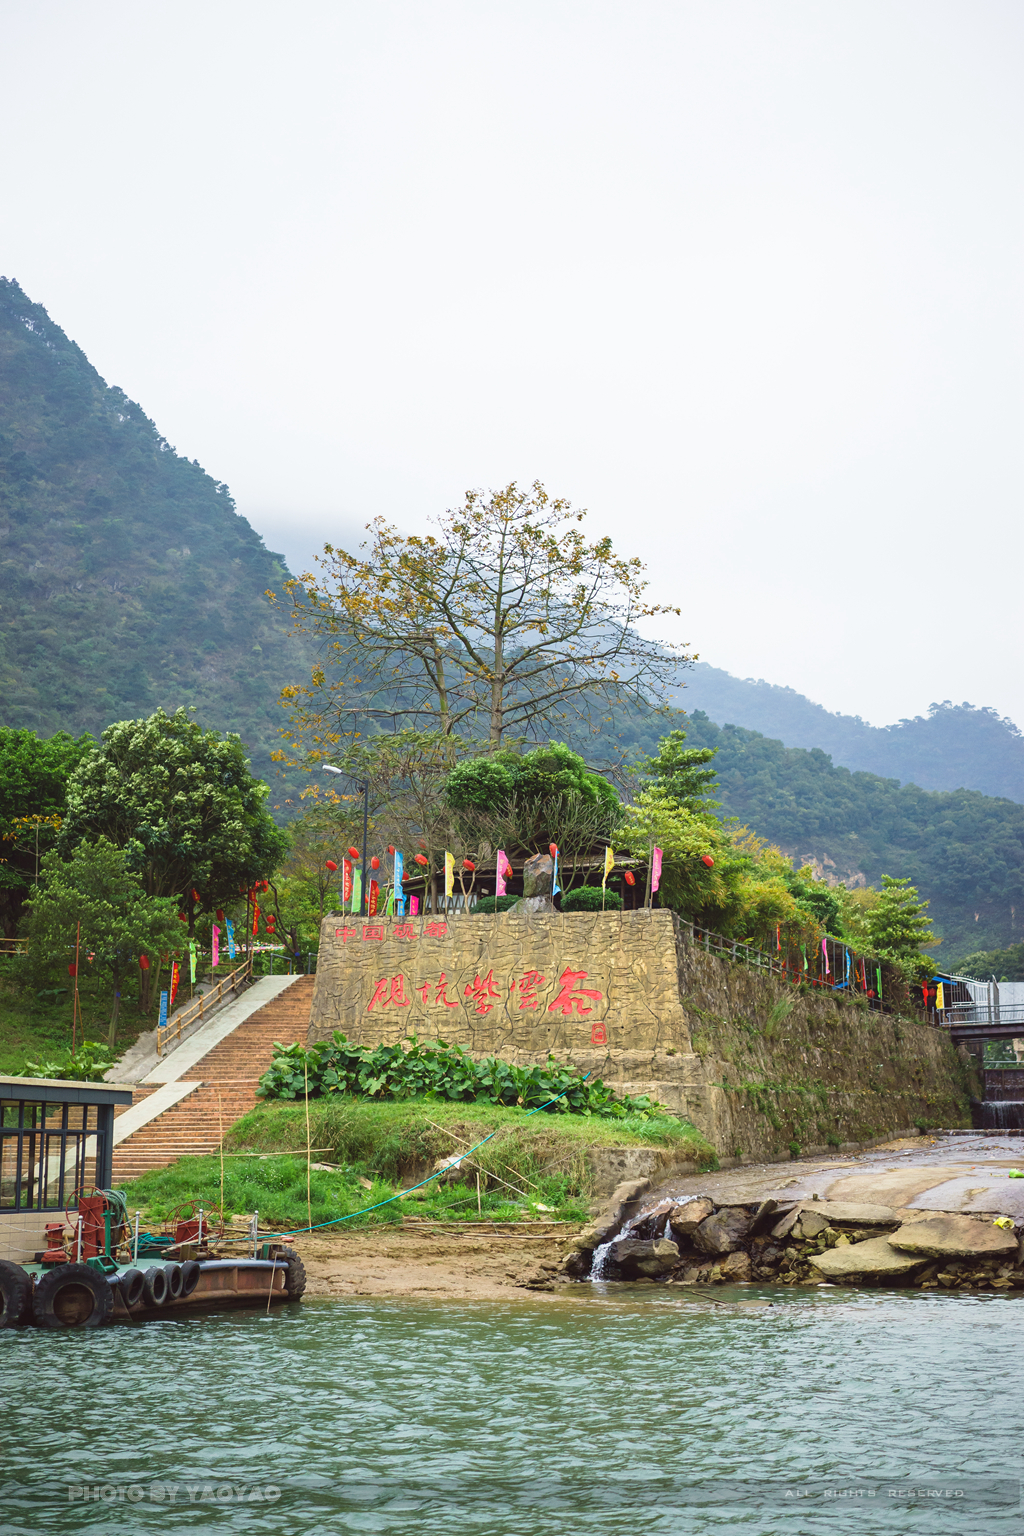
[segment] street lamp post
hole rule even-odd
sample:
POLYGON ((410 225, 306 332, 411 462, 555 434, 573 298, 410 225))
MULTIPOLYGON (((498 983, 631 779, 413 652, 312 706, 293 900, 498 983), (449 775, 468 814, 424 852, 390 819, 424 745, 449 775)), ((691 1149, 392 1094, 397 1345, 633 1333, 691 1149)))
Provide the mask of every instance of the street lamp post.
POLYGON ((368 822, 368 801, 369 779, 359 780, 332 764, 320 763, 321 770, 334 775, 349 777, 355 783, 361 785, 363 790, 364 810, 362 849, 361 897, 360 916, 366 916, 368 897, 367 862, 368 822))

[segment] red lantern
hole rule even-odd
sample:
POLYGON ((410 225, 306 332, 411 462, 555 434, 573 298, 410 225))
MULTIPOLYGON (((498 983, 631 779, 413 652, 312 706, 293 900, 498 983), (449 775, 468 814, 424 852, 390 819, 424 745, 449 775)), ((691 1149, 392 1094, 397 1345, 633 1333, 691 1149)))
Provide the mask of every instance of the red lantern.
POLYGON ((143 954, 139 958, 139 962, 140 968, 144 971, 150 969, 150 962, 148 956, 143 954))
POLYGON ((426 866, 429 862, 426 856, 418 852, 414 857, 416 862, 422 866, 426 866))
POLYGON ((372 856, 370 862, 371 867, 374 871, 380 868, 380 859, 376 856, 372 856))
POLYGON ((348 850, 348 857, 354 860, 359 860, 360 856, 360 849, 350 846, 348 850))
POLYGON ((193 888, 191 894, 193 901, 198 903, 200 899, 199 893, 193 888))
POLYGON ((325 865, 326 868, 333 873, 337 871, 338 866, 335 861, 328 859, 325 865))
POLYGON ((68 972, 69 976, 74 977, 77 975, 77 964, 73 962, 68 965, 68 972))
POLYGON ((389 845, 387 850, 389 855, 394 855, 396 851, 394 845, 389 845))
POLYGON ((706 854, 702 856, 701 862, 710 869, 714 866, 714 860, 710 855, 706 854))
POLYGON ((624 877, 626 884, 632 887, 635 885, 635 877, 631 870, 624 871, 624 877))
POLYGON ((223 909, 217 909, 216 913, 216 917, 219 922, 224 922, 224 914, 223 909))
POLYGON ((179 913, 178 916, 180 921, 187 922, 187 916, 183 913, 179 913))
POLYGON ((549 843, 549 853, 552 858, 557 857, 558 851, 558 845, 554 843, 549 843))
POLYGON ((468 859, 464 859, 462 865, 463 869, 470 872, 475 872, 476 868, 475 863, 468 859))

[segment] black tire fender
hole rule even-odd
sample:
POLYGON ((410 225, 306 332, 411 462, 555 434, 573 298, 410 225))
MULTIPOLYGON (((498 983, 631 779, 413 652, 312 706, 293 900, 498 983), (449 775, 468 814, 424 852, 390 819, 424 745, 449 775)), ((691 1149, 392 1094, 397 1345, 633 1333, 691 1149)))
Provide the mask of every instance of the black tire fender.
POLYGON ((130 1308, 139 1304, 143 1298, 145 1287, 145 1276, 140 1270, 133 1268, 128 1268, 120 1274, 117 1282, 121 1297, 126 1307, 130 1308))
POLYGON ((290 1248, 281 1248, 278 1253, 277 1258, 287 1260, 287 1267, 285 1275, 285 1289, 289 1301, 300 1301, 306 1287, 307 1279, 303 1262, 295 1250, 290 1248))
POLYGON ((33 1319, 37 1326, 53 1329, 99 1326, 108 1320, 112 1311, 114 1298, 113 1290, 105 1275, 81 1263, 66 1263, 49 1270, 36 1283, 32 1298, 33 1319))
POLYGON ((144 1298, 147 1305, 153 1307, 162 1307, 168 1301, 168 1284, 166 1272, 163 1266, 153 1266, 145 1271, 143 1276, 144 1288, 144 1298))
POLYGON ((185 1298, 191 1295, 196 1288, 201 1274, 201 1266, 196 1260, 188 1260, 181 1265, 181 1296, 185 1298))
POLYGON ((182 1270, 180 1265, 176 1263, 168 1263, 165 1267, 169 1300, 177 1299, 182 1293, 182 1270))
POLYGON ((19 1326, 30 1321, 32 1313, 32 1281, 28 1273, 20 1266, 12 1261, 0 1260, 0 1330, 19 1326))

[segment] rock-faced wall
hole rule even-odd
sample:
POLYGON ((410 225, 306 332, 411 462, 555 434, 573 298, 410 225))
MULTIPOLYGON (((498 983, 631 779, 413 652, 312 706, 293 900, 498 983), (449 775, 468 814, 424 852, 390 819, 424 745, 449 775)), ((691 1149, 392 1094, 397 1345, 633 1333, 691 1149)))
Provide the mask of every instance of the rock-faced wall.
POLYGON ((833 994, 805 994, 792 985, 706 953, 693 945, 670 911, 604 914, 510 915, 396 920, 329 917, 322 930, 309 1040, 327 1039, 336 1028, 359 1044, 395 1043, 412 1033, 424 1040, 442 1038, 478 1056, 494 1054, 518 1063, 542 1062, 549 1054, 603 1077, 621 1092, 650 1094, 694 1123, 723 1156, 779 1154, 795 1143, 802 1148, 864 1140, 923 1121, 936 1125, 969 1125, 970 1073, 946 1038, 934 1028, 881 1015, 833 994))

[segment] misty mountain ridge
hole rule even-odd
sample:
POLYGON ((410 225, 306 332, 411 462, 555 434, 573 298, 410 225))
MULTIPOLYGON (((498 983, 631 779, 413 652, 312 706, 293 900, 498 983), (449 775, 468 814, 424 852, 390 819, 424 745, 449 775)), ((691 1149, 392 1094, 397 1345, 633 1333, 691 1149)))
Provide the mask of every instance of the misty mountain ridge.
POLYGON ((932 703, 927 714, 882 727, 871 726, 859 717, 831 712, 792 689, 749 678, 743 679, 699 661, 680 678, 685 686, 673 691, 672 704, 690 713, 701 711, 719 725, 736 725, 782 742, 785 747, 822 750, 838 765, 909 783, 931 791, 967 789, 1024 803, 1024 737, 1013 721, 992 709, 969 704, 932 703))

